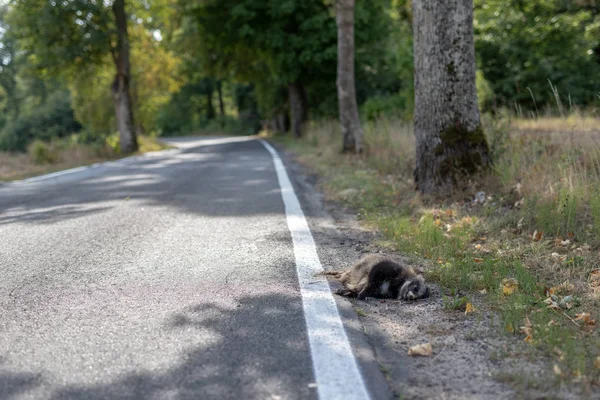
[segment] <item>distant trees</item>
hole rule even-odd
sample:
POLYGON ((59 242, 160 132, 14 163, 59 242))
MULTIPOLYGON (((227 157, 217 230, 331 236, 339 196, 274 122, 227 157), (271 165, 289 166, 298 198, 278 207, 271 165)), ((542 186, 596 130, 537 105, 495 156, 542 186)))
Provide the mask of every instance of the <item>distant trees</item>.
POLYGON ((475 81, 475 60, 473 36, 473 0, 413 0, 413 11, 415 83, 415 102, 414 125, 416 140, 416 162, 415 179, 418 190, 424 194, 447 195, 460 188, 465 178, 479 172, 491 164, 487 142, 481 127, 475 81))
POLYGON ((114 0, 111 5, 107 2, 90 0, 75 0, 67 2, 50 2, 43 0, 15 0, 11 16, 14 22, 15 30, 22 46, 30 55, 29 59, 39 69, 47 69, 57 75, 71 74, 76 75, 85 67, 104 63, 105 57, 111 55, 114 66, 115 73, 111 88, 117 125, 120 135, 120 147, 122 152, 129 153, 137 150, 137 139, 133 121, 132 103, 130 93, 131 78, 130 71, 130 49, 128 29, 128 17, 125 7, 125 0, 114 0))
POLYGON ((339 116, 343 140, 343 152, 351 152, 360 153, 362 149, 363 134, 359 118, 355 84, 354 45, 354 14, 355 0, 337 0, 337 10, 336 17, 338 33, 337 87, 338 95, 339 116))

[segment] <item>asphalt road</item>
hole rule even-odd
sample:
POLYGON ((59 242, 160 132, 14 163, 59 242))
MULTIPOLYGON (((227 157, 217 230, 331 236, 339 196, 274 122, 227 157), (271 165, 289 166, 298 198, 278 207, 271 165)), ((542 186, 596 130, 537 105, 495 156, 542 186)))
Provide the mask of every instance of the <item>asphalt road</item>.
POLYGON ((181 150, 127 159, 45 179, 0 186, 0 399, 317 399, 317 393, 291 237, 271 154, 256 140, 220 144, 203 140, 184 140, 179 143, 181 150))

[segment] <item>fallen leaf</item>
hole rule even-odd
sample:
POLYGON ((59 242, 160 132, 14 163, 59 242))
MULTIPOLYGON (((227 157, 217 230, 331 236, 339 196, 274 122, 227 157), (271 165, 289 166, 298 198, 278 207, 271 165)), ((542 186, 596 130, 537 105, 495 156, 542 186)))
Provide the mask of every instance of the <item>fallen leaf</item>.
POLYGON ((476 311, 476 308, 469 302, 467 302, 465 308, 465 315, 469 313, 472 313, 476 311))
POLYGON ((575 319, 577 321, 581 321, 585 323, 587 325, 593 326, 596 322, 595 320, 591 318, 590 314, 585 312, 583 312, 579 314, 576 314, 575 319))
POLYGON ((568 239, 567 239, 563 241, 562 240, 561 245, 566 247, 567 246, 572 242, 568 239))
POLYGON ((564 361, 564 352, 560 349, 556 347, 553 350, 554 353, 558 356, 558 360, 560 361, 564 361))
POLYGON ((532 236, 532 240, 535 241, 540 241, 543 237, 543 233, 544 232, 535 230, 532 236))
POLYGON ((408 355, 413 356, 431 356, 433 352, 432 346, 429 342, 424 344, 416 345, 417 346, 410 347, 408 351, 408 355))
POLYGON ((434 222, 435 225, 439 227, 440 226, 443 224, 441 220, 442 219, 436 219, 434 222))
POLYGON ((555 326, 558 324, 554 321, 556 320, 553 320, 553 319, 549 321, 547 325, 547 326, 551 327, 549 326, 555 326))
POLYGON ((594 366, 596 369, 600 369, 600 356, 595 357, 594 366))
POLYGON ((452 217, 453 215, 453 210, 449 209, 445 211, 445 213, 448 217, 452 217))
POLYGON ((574 291, 575 287, 571 282, 565 281, 559 285, 552 287, 548 290, 549 295, 556 294, 566 294, 571 293, 574 291))
POLYGON ((596 287, 600 286, 600 269, 595 269, 590 272, 590 275, 589 280, 591 285, 596 287))
POLYGON ((484 260, 483 258, 473 258, 473 262, 477 263, 481 263, 485 261, 484 260))
POLYGON ((551 256, 554 261, 562 263, 562 262, 566 261, 567 256, 565 255, 560 255, 559 253, 555 252, 554 251, 551 255, 551 256))
POLYGON ((480 290, 479 289, 479 293, 483 295, 487 294, 487 289, 485 288, 480 290))
POLYGON ((569 232, 568 235, 569 238, 573 239, 574 237, 574 233, 573 232, 569 232))
POLYGON ((557 364, 554 364, 553 370, 556 375, 561 376, 562 374, 562 372, 560 368, 557 364))
POLYGON ((531 343, 533 339, 532 334, 533 334, 533 330, 532 325, 528 317, 529 316, 526 316, 525 321, 525 325, 520 327, 521 332, 526 334, 524 341, 528 343, 531 343))
POLYGON ((551 296, 544 300, 544 302, 548 307, 548 308, 556 310, 560 310, 561 308, 558 303, 558 301, 554 298, 557 296, 551 296))
POLYGON ((506 327, 506 331, 510 333, 514 333, 514 327, 511 323, 507 323, 506 327))
POLYGON ((518 288, 518 282, 516 279, 512 278, 507 278, 502 281, 502 285, 501 285, 503 293, 505 296, 510 295, 518 288))

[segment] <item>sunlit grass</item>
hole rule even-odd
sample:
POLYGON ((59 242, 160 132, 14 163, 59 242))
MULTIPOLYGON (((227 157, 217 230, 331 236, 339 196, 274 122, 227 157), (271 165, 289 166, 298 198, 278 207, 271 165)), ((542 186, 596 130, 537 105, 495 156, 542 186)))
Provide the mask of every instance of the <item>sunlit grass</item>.
MULTIPOLYGON (((30 144, 27 153, 12 153, 0 152, 0 181, 6 181, 17 180, 58 171, 120 158, 124 157, 107 143, 81 144, 72 138, 68 138, 48 143, 36 140, 30 144)), ((141 135, 138 139, 139 151, 135 154, 142 154, 147 152, 158 151, 169 148, 169 146, 153 137, 141 135)))

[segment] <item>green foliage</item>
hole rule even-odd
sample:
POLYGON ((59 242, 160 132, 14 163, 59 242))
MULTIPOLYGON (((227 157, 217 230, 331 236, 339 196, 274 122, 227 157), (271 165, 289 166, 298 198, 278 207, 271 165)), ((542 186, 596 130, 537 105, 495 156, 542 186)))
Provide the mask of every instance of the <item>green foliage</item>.
POLYGON ((52 94, 42 106, 29 113, 20 115, 18 118, 9 122, 0 133, 0 150, 5 151, 25 151, 29 143, 35 139, 45 141, 49 141, 53 138, 58 137, 64 137, 80 130, 82 125, 75 119, 71 106, 69 93, 63 91, 59 91, 52 94))
POLYGON ((515 103, 522 104, 534 111, 543 105, 560 103, 581 105, 593 102, 600 87, 600 82, 594 78, 600 74, 600 63, 597 54, 599 41, 597 33, 600 20, 594 16, 594 10, 579 6, 565 7, 565 2, 558 0, 536 0, 524 2, 519 0, 476 0, 475 22, 476 52, 481 69, 492 88, 498 103, 514 107, 515 103), (559 101, 555 96, 549 82, 558 89, 559 101))
POLYGON ((57 161, 57 155, 53 148, 48 144, 36 138, 28 147, 28 152, 30 156, 36 164, 51 164, 57 161))
MULTIPOLYGON (((214 60, 206 70, 210 72, 226 66, 236 79, 252 82, 256 88, 256 98, 263 116, 269 117, 281 108, 281 92, 287 90, 288 83, 297 82, 306 87, 310 106, 317 114, 331 114, 337 112, 335 82, 337 51, 337 33, 334 2, 318 0, 301 1, 297 0, 249 0, 239 1, 229 0, 221 1, 211 0, 190 8, 197 25, 187 25, 187 30, 193 30, 196 36, 203 37, 205 45, 199 47, 202 58, 214 60)), ((385 2, 379 0, 370 2, 359 2, 356 6, 356 63, 362 67, 357 70, 357 82, 361 82, 358 89, 359 94, 372 91, 380 74, 386 74, 381 61, 385 55, 388 24, 382 23, 388 19, 384 6, 385 2)))

